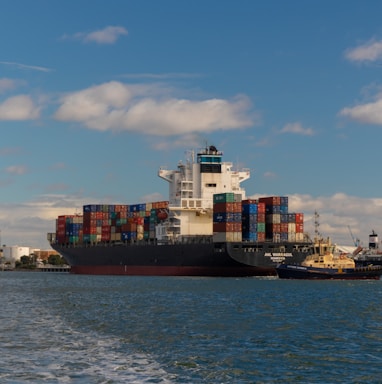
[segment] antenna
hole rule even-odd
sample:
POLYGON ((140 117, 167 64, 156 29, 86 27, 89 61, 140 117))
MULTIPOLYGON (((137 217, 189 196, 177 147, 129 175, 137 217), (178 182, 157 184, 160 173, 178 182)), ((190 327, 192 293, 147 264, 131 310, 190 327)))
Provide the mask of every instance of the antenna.
POLYGON ((321 233, 319 231, 319 225, 320 227, 319 219, 319 215, 317 211, 315 211, 314 216, 315 235, 316 238, 320 238, 321 237, 321 233))

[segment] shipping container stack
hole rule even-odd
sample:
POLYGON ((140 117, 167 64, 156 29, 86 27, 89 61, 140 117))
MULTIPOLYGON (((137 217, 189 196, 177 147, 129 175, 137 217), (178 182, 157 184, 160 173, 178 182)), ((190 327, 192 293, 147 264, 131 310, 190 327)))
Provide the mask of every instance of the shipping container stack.
POLYGON ((253 199, 247 199, 242 201, 242 237, 243 241, 264 241, 265 239, 266 228, 265 221, 265 204, 253 199))
POLYGON ((155 228, 152 227, 152 223, 157 223, 167 218, 168 206, 168 201, 128 205, 92 205, 84 206, 84 241, 92 243, 97 242, 113 242, 117 241, 128 242, 133 242, 137 240, 150 239, 155 238, 155 228))
POLYGON ((155 228, 150 227, 153 222, 153 226, 168 217, 168 202, 164 201, 158 202, 132 205, 83 205, 83 215, 69 215, 59 216, 56 221, 56 238, 58 243, 86 243, 113 242, 117 241, 130 242, 138 240, 155 238, 155 228))
POLYGON ((218 194, 214 194, 213 199, 213 238, 214 242, 231 242, 242 241, 242 211, 241 204, 242 206, 241 195, 230 193, 222 193, 218 194))
POLYGON ((277 242, 282 241, 302 241, 304 237, 303 213, 289 213, 288 206, 288 197, 284 196, 271 196, 259 198, 259 203, 264 203, 265 205, 266 239, 277 242))
MULTIPOLYGON (((280 196, 261 197, 257 200, 251 199, 242 200, 241 195, 230 193, 222 193, 213 195, 213 241, 218 242, 255 241, 260 242, 267 240, 276 242, 283 241, 304 241, 304 218, 303 213, 288 213, 288 197, 280 196)), ((61 215, 56 220, 56 239, 58 243, 65 244, 111 242, 119 241, 126 242, 134 242, 138 240, 155 240, 155 226, 168 217, 169 201, 158 202, 130 205, 83 205, 83 215, 61 215)))
POLYGON ((58 243, 65 244, 73 244, 77 243, 82 242, 83 234, 83 217, 80 215, 60 215, 56 220, 56 239, 58 243))
POLYGON ((156 235, 155 228, 157 224, 164 220, 168 217, 169 209, 169 205, 168 201, 162 201, 158 202, 154 202, 145 208, 150 209, 150 214, 144 218, 144 239, 155 239, 156 235))

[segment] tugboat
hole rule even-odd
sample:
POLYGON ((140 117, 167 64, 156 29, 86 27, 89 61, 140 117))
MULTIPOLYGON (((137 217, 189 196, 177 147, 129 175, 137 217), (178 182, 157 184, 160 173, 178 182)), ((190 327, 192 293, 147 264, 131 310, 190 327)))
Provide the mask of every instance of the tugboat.
POLYGON ((279 278, 286 279, 314 279, 318 280, 337 279, 362 280, 367 279, 374 279, 378 280, 382 274, 382 265, 374 265, 370 263, 361 265, 357 264, 353 255, 338 252, 336 245, 331 242, 330 238, 324 239, 318 231, 319 223, 318 219, 319 215, 315 211, 315 238, 313 244, 313 252, 309 255, 299 264, 295 264, 281 263, 276 267, 276 271, 279 278))
POLYGON ((335 251, 336 245, 332 244, 329 238, 325 239, 315 239, 314 248, 314 253, 306 257, 305 260, 298 265, 292 264, 281 264, 276 267, 278 277, 284 279, 314 279, 318 280, 335 279, 346 279, 355 280, 374 279, 378 280, 382 274, 382 266, 369 264, 364 266, 356 266, 354 259, 345 254, 340 254, 335 251))

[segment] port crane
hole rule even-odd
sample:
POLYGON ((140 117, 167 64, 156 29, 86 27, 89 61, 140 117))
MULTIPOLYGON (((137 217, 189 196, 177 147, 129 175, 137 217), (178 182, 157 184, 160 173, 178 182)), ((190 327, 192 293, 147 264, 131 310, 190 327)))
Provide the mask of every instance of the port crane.
POLYGON ((355 247, 358 247, 360 244, 360 239, 356 238, 353 234, 349 225, 348 226, 349 232, 351 236, 355 247))

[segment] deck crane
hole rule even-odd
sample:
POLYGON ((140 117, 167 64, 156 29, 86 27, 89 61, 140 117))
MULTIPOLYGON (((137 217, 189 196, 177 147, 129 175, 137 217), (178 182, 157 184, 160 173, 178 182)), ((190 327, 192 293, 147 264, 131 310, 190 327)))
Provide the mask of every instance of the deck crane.
POLYGON ((360 239, 356 238, 353 234, 349 225, 348 224, 348 228, 353 241, 355 247, 358 247, 360 244, 360 239))

